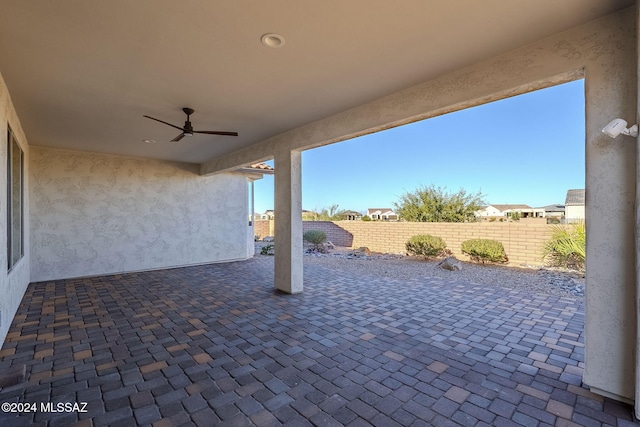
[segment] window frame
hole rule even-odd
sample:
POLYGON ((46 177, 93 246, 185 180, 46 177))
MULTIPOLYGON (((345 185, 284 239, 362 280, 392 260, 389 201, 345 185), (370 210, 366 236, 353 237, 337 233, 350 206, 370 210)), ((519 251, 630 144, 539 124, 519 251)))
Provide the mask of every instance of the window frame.
POLYGON ((10 126, 7 126, 7 224, 7 267, 9 273, 24 256, 24 152, 10 126), (16 189, 19 192, 17 200, 15 193, 16 189), (15 222, 18 216, 19 223, 15 222))

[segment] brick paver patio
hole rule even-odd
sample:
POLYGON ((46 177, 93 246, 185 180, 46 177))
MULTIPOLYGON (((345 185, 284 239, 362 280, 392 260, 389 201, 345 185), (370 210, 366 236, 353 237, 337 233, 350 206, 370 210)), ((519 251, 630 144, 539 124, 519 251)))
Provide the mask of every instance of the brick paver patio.
POLYGON ((631 407, 591 393, 580 383, 583 365, 583 301, 497 289, 439 279, 392 280, 353 275, 347 270, 332 271, 320 266, 305 266, 305 293, 286 296, 273 290, 273 259, 260 257, 244 262, 31 284, 0 353, 0 369, 26 364, 26 383, 0 389, 0 403, 37 403, 36 411, 20 414, 0 413, 1 426, 125 426, 142 425, 165 426, 195 425, 270 426, 285 425, 468 426, 572 426, 633 426, 631 407), (39 402, 86 404, 86 412, 43 412, 39 402))

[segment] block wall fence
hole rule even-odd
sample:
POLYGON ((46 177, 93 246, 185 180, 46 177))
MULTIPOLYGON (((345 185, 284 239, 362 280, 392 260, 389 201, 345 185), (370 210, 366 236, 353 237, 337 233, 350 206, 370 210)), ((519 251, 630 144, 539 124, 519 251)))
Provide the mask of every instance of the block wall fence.
POLYGON ((274 236, 274 220, 254 220, 254 235, 259 237, 261 239, 267 236, 274 236))
MULTIPOLYGON (((343 221, 303 221, 303 231, 320 230, 325 232, 329 241, 336 245, 355 248, 365 246, 374 252, 387 253, 406 253, 405 244, 411 236, 419 234, 429 234, 443 238, 454 255, 462 260, 468 260, 467 256, 462 253, 460 247, 462 242, 469 239, 484 238, 500 241, 503 245, 509 259, 509 266, 542 266, 541 253, 544 242, 550 238, 553 226, 546 224, 546 220, 532 219, 524 219, 516 222, 439 223, 343 221)), ((273 234, 261 234, 257 232, 259 223, 271 223, 271 228, 266 224, 260 224, 261 230, 273 230, 273 221, 256 221, 256 233, 262 237, 273 234)))

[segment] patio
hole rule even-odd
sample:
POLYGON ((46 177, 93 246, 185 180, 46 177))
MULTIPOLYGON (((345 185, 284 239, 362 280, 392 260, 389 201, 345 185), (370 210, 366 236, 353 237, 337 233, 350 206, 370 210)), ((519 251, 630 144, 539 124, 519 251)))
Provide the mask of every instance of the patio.
POLYGON ((254 425, 258 426, 283 425, 465 425, 587 425, 632 425, 632 407, 591 393, 582 386, 584 306, 582 301, 425 278, 403 281, 351 275, 347 269, 336 271, 317 266, 305 265, 305 293, 290 296, 273 290, 273 259, 259 256, 249 261, 30 284, 0 354, 0 369, 26 364, 26 383, 0 390, 0 402, 87 402, 87 413, 54 413, 38 411, 21 415, 0 413, 2 426, 254 425))

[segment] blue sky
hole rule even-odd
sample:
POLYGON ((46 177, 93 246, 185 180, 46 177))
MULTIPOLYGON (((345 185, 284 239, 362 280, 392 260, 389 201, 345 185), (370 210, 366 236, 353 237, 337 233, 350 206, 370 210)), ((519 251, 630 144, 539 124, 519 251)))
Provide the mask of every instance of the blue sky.
MULTIPOLYGON (((580 80, 476 107, 303 152, 302 157, 302 177, 303 209, 317 210, 337 204, 339 208, 363 212, 372 207, 392 207, 402 194, 433 184, 455 192, 462 188, 471 193, 482 192, 489 204, 527 204, 533 207, 564 203, 567 189, 585 188, 584 82, 580 80)), ((255 212, 273 209, 273 176, 266 176, 255 183, 255 212)))

